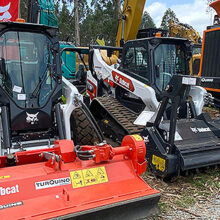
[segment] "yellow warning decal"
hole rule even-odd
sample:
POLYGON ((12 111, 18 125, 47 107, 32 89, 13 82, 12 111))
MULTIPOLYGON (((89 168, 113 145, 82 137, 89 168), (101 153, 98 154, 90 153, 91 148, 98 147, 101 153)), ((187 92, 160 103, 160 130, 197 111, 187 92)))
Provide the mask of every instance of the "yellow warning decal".
POLYGON ((155 155, 153 155, 152 160, 152 164, 156 166, 156 170, 157 169, 163 172, 165 169, 165 160, 155 155))
POLYGON ((70 54, 69 50, 68 52, 67 50, 66 54, 70 54))
POLYGON ((108 182, 108 178, 105 167, 103 166, 101 167, 99 167, 87 169, 74 171, 70 172, 70 175, 72 183, 72 187, 75 188, 83 187, 108 182))
POLYGON ((135 139, 137 141, 142 141, 144 139, 139 135, 132 135, 135 139))
POLYGON ((10 175, 5 175, 7 176, 0 176, 0 179, 3 179, 10 178, 10 175))

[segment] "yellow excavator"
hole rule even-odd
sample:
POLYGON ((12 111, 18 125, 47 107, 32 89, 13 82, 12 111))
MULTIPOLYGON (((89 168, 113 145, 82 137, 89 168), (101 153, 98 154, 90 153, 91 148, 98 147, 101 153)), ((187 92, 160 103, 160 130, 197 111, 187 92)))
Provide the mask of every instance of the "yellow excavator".
POLYGON ((189 40, 193 43, 193 46, 192 51, 193 55, 189 65, 191 75, 198 75, 199 71, 201 54, 201 37, 199 33, 191 26, 187 24, 179 23, 178 21, 178 23, 172 20, 170 21, 169 30, 169 36, 172 37, 176 37, 185 38, 189 40))
POLYGON ((122 14, 121 14, 118 26, 117 34, 116 39, 116 47, 123 46, 124 42, 127 42, 125 41, 136 39, 137 34, 140 26, 142 16, 146 0, 135 0, 131 1, 127 0, 124 2, 123 9, 122 14))

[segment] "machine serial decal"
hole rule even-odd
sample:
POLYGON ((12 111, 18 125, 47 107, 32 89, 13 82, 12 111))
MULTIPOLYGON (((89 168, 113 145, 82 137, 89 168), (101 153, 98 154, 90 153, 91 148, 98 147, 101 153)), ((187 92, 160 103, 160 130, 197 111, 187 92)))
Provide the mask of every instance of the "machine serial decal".
POLYGON ((162 172, 165 171, 165 160, 155 155, 153 155, 152 160, 152 164, 156 166, 156 169, 162 171, 162 172))
POLYGON ((134 87, 131 80, 114 71, 112 71, 112 75, 115 82, 119 84, 125 88, 128 89, 133 92, 134 91, 134 87))
POLYGON ((35 182, 35 186, 36 190, 48 188, 53 187, 65 185, 71 184, 71 180, 70 177, 64 177, 66 178, 62 178, 56 179, 48 180, 37 182, 35 182))
POLYGON ((11 178, 10 177, 10 175, 6 175, 4 176, 0 176, 0 180, 3 179, 11 178))
POLYGON ((26 112, 27 117, 26 118, 26 122, 32 124, 32 125, 37 123, 39 120, 37 117, 39 113, 38 111, 36 114, 30 114, 26 112))
POLYGON ((209 127, 205 128, 201 128, 191 127, 189 128, 193 131, 191 132, 197 133, 210 132, 211 131, 209 127))
POLYGON ((71 179, 72 183, 72 187, 75 188, 83 187, 108 182, 108 178, 105 167, 103 166, 101 167, 93 168, 81 170, 74 171, 70 172, 71 179))
POLYGON ((0 196, 2 196, 18 193, 19 191, 19 185, 14 185, 16 186, 9 187, 3 188, 5 187, 0 187, 0 196))
POLYGON ((9 208, 13 208, 14 207, 23 205, 23 202, 21 201, 17 202, 11 203, 8 204, 0 205, 0 210, 9 208))

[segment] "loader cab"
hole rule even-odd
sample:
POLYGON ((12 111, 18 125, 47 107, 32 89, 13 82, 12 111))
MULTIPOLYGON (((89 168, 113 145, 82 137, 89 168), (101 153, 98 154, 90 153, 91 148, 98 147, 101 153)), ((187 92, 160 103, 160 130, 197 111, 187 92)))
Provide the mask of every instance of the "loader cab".
POLYGON ((59 49, 59 43, 57 37, 57 29, 48 27, 43 25, 37 25, 21 23, 0 23, 0 89, 1 117, 3 132, 8 134, 3 137, 9 139, 8 146, 11 142, 18 140, 29 140, 54 137, 57 132, 54 122, 54 107, 62 93, 61 75, 59 49))
POLYGON ((125 44, 123 49, 122 60, 120 69, 127 74, 144 83, 151 86, 155 89, 157 94, 158 94, 165 89, 173 75, 176 74, 180 74, 185 75, 189 74, 189 70, 188 61, 191 56, 191 47, 189 41, 184 39, 172 38, 158 38, 155 37, 151 38, 147 38, 138 40, 130 41, 125 44))

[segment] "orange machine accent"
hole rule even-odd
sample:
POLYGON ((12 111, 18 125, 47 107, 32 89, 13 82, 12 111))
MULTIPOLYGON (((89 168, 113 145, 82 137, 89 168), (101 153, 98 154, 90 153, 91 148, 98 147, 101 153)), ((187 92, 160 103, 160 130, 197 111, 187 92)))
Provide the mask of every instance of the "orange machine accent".
POLYGON ((220 16, 220 0, 217 0, 211 3, 210 4, 209 6, 212 7, 217 13, 219 18, 220 16))
POLYGON ((37 219, 66 218, 77 219, 79 215, 81 220, 89 214, 95 214, 88 219, 94 219, 99 212, 110 210, 110 217, 122 219, 124 214, 120 209, 129 204, 130 208, 126 207, 128 211, 131 210, 131 214, 135 214, 134 207, 149 212, 148 207, 142 203, 148 201, 150 206, 157 204, 160 196, 159 192, 153 189, 143 181, 139 175, 146 170, 146 164, 145 155, 146 151, 145 144, 141 137, 127 136, 123 139, 121 147, 113 148, 105 142, 96 146, 75 146, 71 140, 65 140, 55 141, 55 147, 51 149, 44 149, 20 152, 15 153, 15 161, 16 165, 12 167, 7 167, 7 156, 0 157, 0 184, 0 212, 1 220, 12 219, 37 219), (112 211, 113 207, 118 207, 117 211, 112 211), (139 206, 134 203, 140 202, 139 206))
POLYGON ((26 22, 25 19, 21 18, 17 18, 16 21, 17 22, 21 23, 25 23, 26 22))
POLYGON ((159 38, 163 35, 159 32, 157 32, 155 35, 155 37, 159 38))
POLYGON ((204 87, 206 90, 214 92, 220 92, 220 89, 210 88, 204 87))

